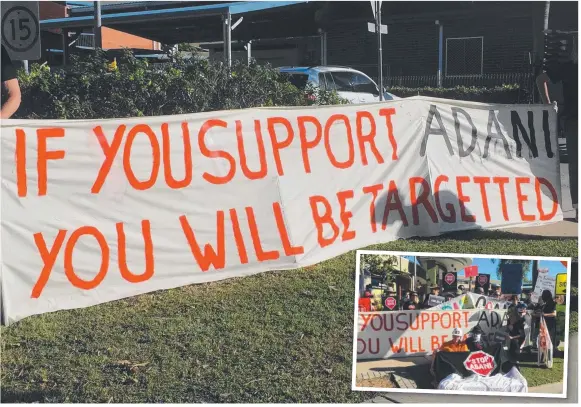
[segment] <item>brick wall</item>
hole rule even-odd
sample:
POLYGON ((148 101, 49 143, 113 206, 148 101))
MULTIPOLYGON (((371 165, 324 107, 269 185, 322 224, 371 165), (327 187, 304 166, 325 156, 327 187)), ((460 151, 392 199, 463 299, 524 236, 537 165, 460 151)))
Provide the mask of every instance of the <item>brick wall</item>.
POLYGON ((158 48, 155 48, 156 43, 151 40, 133 35, 107 27, 102 27, 102 45, 104 49, 110 49, 131 48, 153 50, 158 48))

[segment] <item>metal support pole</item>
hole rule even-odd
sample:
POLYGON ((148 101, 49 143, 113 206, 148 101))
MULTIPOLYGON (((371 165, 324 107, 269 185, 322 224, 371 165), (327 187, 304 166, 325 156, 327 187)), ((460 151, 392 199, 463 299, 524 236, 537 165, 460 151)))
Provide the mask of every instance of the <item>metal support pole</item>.
POLYGON ((101 10, 101 1, 94 1, 94 33, 95 49, 102 49, 102 33, 101 10))
POLYGON ((443 74, 443 25, 439 22, 438 21, 439 29, 439 44, 438 65, 438 87, 442 88, 443 74))
POLYGON ((63 57, 62 64, 64 66, 66 66, 68 62, 69 56, 69 31, 64 29, 63 28, 62 33, 63 39, 62 37, 63 54, 62 59, 63 57))
POLYGON ((231 44, 231 16, 229 12, 223 15, 223 27, 224 57, 224 61, 227 66, 231 67, 232 63, 231 44))
POLYGON ((29 62, 30 61, 26 60, 21 61, 23 62, 23 68, 27 75, 28 73, 29 75, 29 62))
POLYGON ((383 83, 383 71, 382 50, 381 17, 381 6, 379 1, 376 1, 376 30, 378 45, 378 77, 379 93, 379 97, 380 101, 384 101, 383 88, 384 90, 383 83))
POLYGON ((321 65, 326 66, 327 64, 327 34, 324 30, 320 32, 320 36, 321 46, 320 44, 321 52, 321 65))
POLYGON ((249 66, 251 62, 252 54, 251 50, 252 44, 252 40, 248 41, 246 48, 247 52, 247 65, 249 66))

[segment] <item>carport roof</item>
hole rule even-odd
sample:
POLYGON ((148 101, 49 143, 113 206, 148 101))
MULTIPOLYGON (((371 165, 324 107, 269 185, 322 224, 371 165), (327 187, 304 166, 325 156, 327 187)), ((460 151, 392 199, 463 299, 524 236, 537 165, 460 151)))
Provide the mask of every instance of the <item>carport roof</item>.
MULTIPOLYGON (((104 26, 133 23, 146 22, 160 22, 160 21, 194 17, 217 16, 229 13, 235 15, 271 9, 299 4, 309 2, 307 1, 250 1, 244 2, 241 1, 237 2, 213 4, 207 5, 183 7, 171 8, 155 10, 149 10, 103 14, 101 20, 104 26)), ((83 28, 93 27, 94 16, 90 15, 88 16, 70 17, 44 20, 40 21, 41 29, 47 29, 62 28, 66 29, 83 28)))

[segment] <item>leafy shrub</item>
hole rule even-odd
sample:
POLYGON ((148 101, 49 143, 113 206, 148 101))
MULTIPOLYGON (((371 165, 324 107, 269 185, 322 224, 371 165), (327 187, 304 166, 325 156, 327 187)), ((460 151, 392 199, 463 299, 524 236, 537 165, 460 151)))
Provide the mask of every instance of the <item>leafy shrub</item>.
POLYGON ((223 64, 196 59, 175 59, 168 63, 152 64, 145 60, 136 58, 127 50, 113 67, 108 61, 105 53, 99 52, 88 58, 73 57, 70 65, 65 69, 50 69, 45 66, 33 65, 29 75, 21 72, 19 76, 22 93, 22 104, 14 118, 63 119, 87 119, 167 115, 268 106, 306 106, 316 104, 344 103, 336 94, 317 90, 317 97, 309 99, 309 94, 298 89, 271 67, 253 64, 234 63, 230 69, 223 64))
POLYGON ((504 85, 491 88, 458 86, 453 88, 438 88, 429 87, 417 88, 399 87, 395 86, 388 89, 389 92, 400 97, 423 96, 479 102, 488 103, 511 104, 524 103, 528 100, 525 90, 518 85, 504 85))

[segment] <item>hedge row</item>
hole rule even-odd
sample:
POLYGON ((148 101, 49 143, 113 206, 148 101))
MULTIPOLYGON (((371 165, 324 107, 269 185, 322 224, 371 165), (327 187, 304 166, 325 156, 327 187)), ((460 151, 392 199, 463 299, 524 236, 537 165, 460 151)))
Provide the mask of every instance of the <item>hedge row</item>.
MULTIPOLYGON (((59 119, 89 119, 167 115, 268 106, 306 106, 315 104, 324 105, 346 103, 334 93, 313 90, 301 91, 291 84, 275 70, 267 66, 236 63, 229 70, 225 65, 197 59, 175 59, 170 62, 161 64, 150 64, 145 60, 136 58, 127 50, 112 67, 103 51, 84 58, 73 56, 71 64, 65 69, 50 69, 45 66, 33 65, 29 74, 19 73, 22 93, 22 104, 14 118, 59 119)), ((523 103, 523 91, 517 85, 492 88, 458 87, 450 89, 392 87, 389 92, 401 97, 421 95, 453 99, 494 103, 523 103)))
POLYGON ((486 103, 512 104, 523 103, 527 103, 528 99, 528 92, 516 84, 514 85, 506 85, 489 88, 483 87, 473 87, 459 86, 452 88, 435 88, 431 87, 413 88, 395 86, 388 89, 389 92, 400 97, 422 96, 426 96, 449 99, 472 101, 486 103))
POLYGON ((319 92, 312 97, 314 90, 301 91, 287 81, 274 69, 258 65, 235 64, 229 70, 224 64, 194 59, 178 59, 162 64, 151 64, 145 60, 136 58, 128 51, 112 65, 102 51, 88 58, 74 57, 67 69, 50 69, 45 66, 34 65, 28 75, 21 72, 19 77, 22 94, 22 104, 14 118, 63 119, 86 119, 153 116, 248 108, 264 106, 302 106, 316 104, 334 104, 343 102, 334 94, 319 92))

